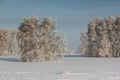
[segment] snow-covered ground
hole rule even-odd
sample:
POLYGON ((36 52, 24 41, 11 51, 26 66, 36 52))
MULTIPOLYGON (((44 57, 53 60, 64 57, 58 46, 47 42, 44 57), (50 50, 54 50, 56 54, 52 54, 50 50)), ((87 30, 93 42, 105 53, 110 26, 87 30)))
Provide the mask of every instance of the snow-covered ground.
POLYGON ((18 57, 0 57, 0 80, 3 80, 4 77, 6 80, 10 79, 11 80, 120 80, 120 58, 94 58, 80 57, 77 55, 78 56, 73 55, 75 56, 65 56, 65 58, 63 60, 56 62, 36 63, 38 62, 26 63, 20 62, 20 58, 18 57))

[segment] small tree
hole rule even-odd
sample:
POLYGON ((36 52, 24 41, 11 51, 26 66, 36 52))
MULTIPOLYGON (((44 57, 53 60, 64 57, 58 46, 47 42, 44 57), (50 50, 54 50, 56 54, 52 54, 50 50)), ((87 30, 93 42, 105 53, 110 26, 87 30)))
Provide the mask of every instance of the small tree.
POLYGON ((13 56, 18 55, 19 55, 19 48, 17 40, 16 36, 17 38, 17 30, 9 30, 10 40, 8 44, 8 49, 7 49, 9 53, 8 55, 15 55, 13 56))
POLYGON ((88 45, 88 40, 87 33, 86 32, 82 32, 81 35, 80 39, 81 43, 77 52, 78 53, 82 53, 82 54, 86 53, 88 45))
POLYGON ((56 55, 60 53, 63 53, 66 47, 64 39, 60 36, 57 35, 56 30, 56 21, 54 21, 49 17, 44 18, 43 21, 38 21, 40 20, 36 17, 32 17, 30 18, 25 18, 23 23, 20 25, 18 34, 17 38, 18 36, 18 41, 20 48, 21 54, 22 52, 21 57, 24 62, 31 61, 35 61, 33 60, 39 61, 43 61, 41 62, 47 61, 54 60, 56 59, 56 55))
POLYGON ((1 29, 0 32, 0 56, 4 56, 8 55, 8 50, 7 49, 10 38, 9 35, 9 31, 5 30, 6 29, 1 29))

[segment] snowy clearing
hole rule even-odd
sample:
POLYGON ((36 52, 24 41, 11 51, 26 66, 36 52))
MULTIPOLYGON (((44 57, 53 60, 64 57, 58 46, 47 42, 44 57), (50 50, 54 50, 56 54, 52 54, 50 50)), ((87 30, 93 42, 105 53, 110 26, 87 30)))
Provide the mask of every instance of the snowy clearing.
POLYGON ((0 57, 0 80, 120 80, 120 68, 119 70, 120 64, 120 58, 91 58, 76 56, 66 56, 64 59, 58 62, 44 62, 46 63, 41 62, 37 63, 37 62, 28 63, 30 62, 23 63, 25 62, 20 62, 20 58, 18 57, 0 57))

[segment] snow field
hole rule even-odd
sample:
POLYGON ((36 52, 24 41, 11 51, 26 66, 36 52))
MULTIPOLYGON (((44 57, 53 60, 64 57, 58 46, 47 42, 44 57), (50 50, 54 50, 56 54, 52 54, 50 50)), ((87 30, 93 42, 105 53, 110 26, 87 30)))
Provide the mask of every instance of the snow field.
POLYGON ((28 62, 26 63, 20 62, 20 58, 18 57, 0 57, 0 80, 120 80, 120 58, 95 58, 79 57, 73 56, 75 57, 69 56, 68 56, 59 62, 49 62, 41 63, 31 62, 33 63, 28 62))

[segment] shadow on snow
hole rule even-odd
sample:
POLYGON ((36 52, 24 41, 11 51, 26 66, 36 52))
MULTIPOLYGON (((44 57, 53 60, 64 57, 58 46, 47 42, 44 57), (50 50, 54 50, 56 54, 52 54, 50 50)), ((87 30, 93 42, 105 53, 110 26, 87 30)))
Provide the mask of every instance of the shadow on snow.
POLYGON ((2 57, 1 55, 0 60, 1 61, 5 61, 16 62, 20 62, 22 61, 18 58, 12 57, 2 57))

